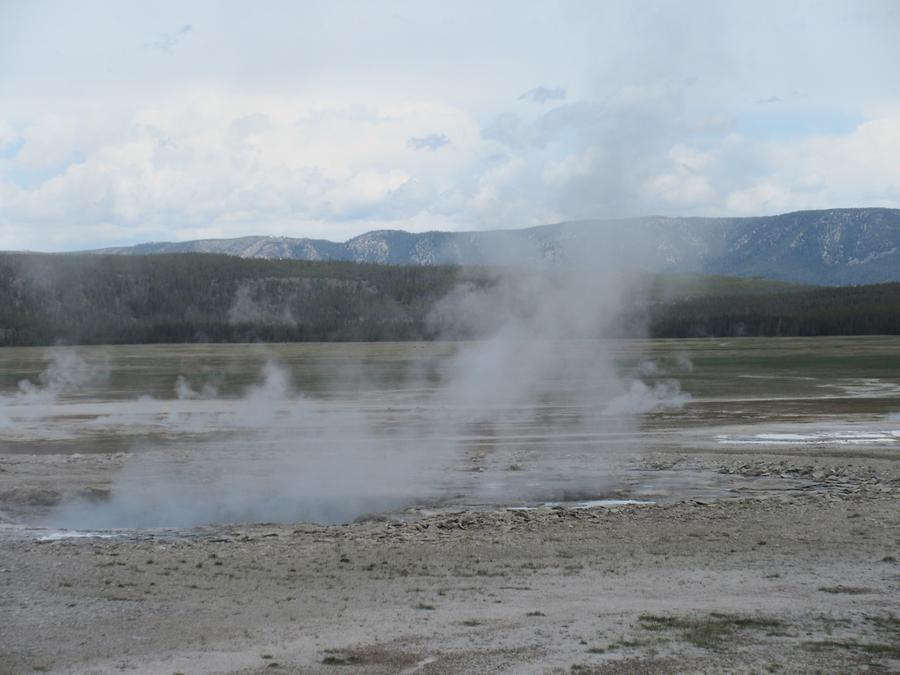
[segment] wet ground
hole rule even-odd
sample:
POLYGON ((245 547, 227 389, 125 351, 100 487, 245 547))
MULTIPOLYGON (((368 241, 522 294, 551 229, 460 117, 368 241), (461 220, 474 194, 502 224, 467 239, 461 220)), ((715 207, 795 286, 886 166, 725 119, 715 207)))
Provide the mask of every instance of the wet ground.
POLYGON ((567 344, 566 369, 543 379, 518 400, 487 397, 476 389, 446 397, 462 345, 430 344, 118 347, 59 352, 27 349, 0 350, 0 673, 443 673, 896 672, 900 667, 900 345, 895 337, 809 340, 647 341, 567 344))
POLYGON ((466 344, 178 345, 65 349, 6 349, 0 353, 0 517, 7 524, 90 530, 101 526, 176 527, 235 521, 346 521, 380 512, 407 519, 449 508, 488 508, 627 499, 658 502, 815 490, 815 483, 801 478, 744 476, 711 470, 690 458, 761 451, 785 457, 808 454, 894 459, 900 446, 900 341, 893 338, 830 338, 824 339, 565 342, 570 369, 547 377, 518 401, 443 397, 466 344), (186 515, 196 502, 182 498, 200 485, 212 501, 231 491, 251 494, 239 503, 186 515), (565 377, 585 370, 599 360, 609 361, 615 385, 565 377), (159 500, 180 501, 182 511, 149 518, 111 517, 108 512, 156 512, 159 500), (647 463, 660 452, 684 456, 678 463, 647 463), (116 496, 135 503, 115 503, 116 496))

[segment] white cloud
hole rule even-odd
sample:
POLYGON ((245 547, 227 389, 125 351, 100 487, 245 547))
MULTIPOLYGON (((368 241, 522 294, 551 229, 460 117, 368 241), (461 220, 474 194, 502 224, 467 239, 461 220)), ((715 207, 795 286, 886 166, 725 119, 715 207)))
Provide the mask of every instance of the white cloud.
POLYGON ((900 163, 896 159, 900 154, 900 113, 892 116, 863 122, 849 134, 812 137, 777 143, 762 143, 755 149, 765 168, 765 175, 756 180, 748 180, 745 185, 726 196, 725 209, 744 215, 807 208, 826 208, 834 206, 900 206, 900 163))
POLYGON ((3 219, 38 222, 50 227, 69 226, 72 239, 80 239, 79 228, 98 223, 112 223, 145 231, 184 227, 203 227, 224 235, 243 233, 249 222, 266 232, 273 222, 294 222, 291 234, 303 234, 306 223, 349 219, 376 220, 383 211, 405 219, 427 209, 427 199, 475 156, 482 142, 477 125, 463 112, 438 102, 388 103, 321 102, 268 96, 260 98, 204 92, 184 102, 174 101, 135 111, 128 123, 113 118, 109 124, 128 129, 119 139, 86 146, 83 138, 76 147, 77 118, 46 118, 39 125, 49 133, 34 135, 38 125, 30 127, 16 160, 21 168, 54 166, 70 159, 62 170, 35 185, 17 190, 7 199, 3 219), (426 135, 434 127, 455 138, 438 159, 409 147, 408 138, 426 135), (83 156, 71 162, 76 150, 83 156))
POLYGON ((768 181, 762 181, 744 189, 733 192, 727 197, 726 206, 729 211, 739 215, 749 216, 771 214, 791 210, 788 199, 789 195, 781 188, 768 181))
POLYGON ((674 171, 657 175, 649 182, 646 192, 647 200, 664 204, 670 207, 667 211, 671 211, 673 206, 677 211, 686 206, 704 207, 714 200, 716 195, 706 176, 695 175, 680 167, 674 171))
POLYGON ((2 152, 15 143, 19 141, 19 136, 7 120, 0 118, 0 152, 2 152))
POLYGON ((579 151, 573 152, 557 159, 549 159, 546 163, 542 172, 542 178, 545 186, 550 189, 562 189, 577 180, 591 176, 597 165, 601 165, 604 161, 604 155, 602 147, 590 146, 579 151))
POLYGON ((801 208, 864 205, 900 206, 900 90, 895 73, 900 57, 900 15, 889 1, 856 5, 835 0, 811 6, 721 4, 700 8, 660 0, 637 11, 631 2, 498 2, 452 8, 443 3, 269 3, 264 12, 249 3, 161 2, 110 12, 111 4, 23 3, 4 12, 0 41, 0 248, 68 249, 144 240, 265 233, 343 239, 372 228, 449 229, 528 226, 556 220, 649 214, 744 215, 801 208), (804 116, 861 122, 827 134, 763 134, 780 116, 802 131, 804 116))
MULTIPOLYGON (((527 226, 556 220, 648 213, 718 215, 747 215, 832 206, 897 205, 900 190, 900 115, 867 121, 847 135, 769 141, 733 134, 703 137, 696 145, 680 139, 683 127, 660 123, 657 133, 638 138, 621 118, 636 114, 633 108, 559 107, 531 120, 516 118, 516 135, 495 134, 496 121, 481 126, 462 110, 437 101, 389 102, 242 96, 206 91, 180 101, 170 101, 134 111, 127 120, 113 115, 105 122, 115 134, 76 133, 104 126, 92 110, 85 118, 44 115, 22 133, 23 144, 13 159, 0 162, 3 247, 84 247, 124 239, 236 236, 253 232, 343 238, 377 226, 411 229, 527 226), (434 128, 453 142, 426 153, 410 145, 409 138, 428 138, 434 128), (10 175, 57 167, 44 179, 18 184, 10 175)), ((669 105, 661 105, 647 120, 667 114, 669 105)))
POLYGON ((77 122, 74 118, 51 114, 44 114, 32 124, 25 128, 23 135, 24 144, 16 158, 19 165, 26 169, 39 169, 62 164, 69 161, 79 146, 79 131, 77 122))

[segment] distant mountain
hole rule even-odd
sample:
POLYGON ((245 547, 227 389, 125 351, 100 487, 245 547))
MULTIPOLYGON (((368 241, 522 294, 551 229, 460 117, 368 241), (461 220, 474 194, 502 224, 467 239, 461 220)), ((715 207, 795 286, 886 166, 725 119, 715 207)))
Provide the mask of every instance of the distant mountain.
POLYGON ((672 218, 664 217, 566 222, 517 230, 413 233, 393 230, 371 231, 342 243, 314 239, 261 236, 168 243, 149 243, 128 247, 107 248, 95 252, 133 255, 178 252, 220 253, 249 258, 327 260, 424 265, 447 264, 521 264, 540 259, 566 259, 613 247, 622 258, 633 260, 637 266, 663 273, 725 274, 735 276, 756 276, 795 282, 830 285, 877 283, 900 280, 900 209, 863 208, 802 211, 773 216, 742 218, 672 218))

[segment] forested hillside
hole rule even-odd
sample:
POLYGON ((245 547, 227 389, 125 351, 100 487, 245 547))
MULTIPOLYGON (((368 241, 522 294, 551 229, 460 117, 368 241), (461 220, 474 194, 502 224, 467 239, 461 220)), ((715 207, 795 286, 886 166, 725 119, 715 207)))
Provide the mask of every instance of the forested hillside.
POLYGON ((337 340, 342 341, 430 339, 424 319, 433 303, 461 282, 487 283, 485 274, 453 267, 406 267, 338 262, 274 261, 205 254, 175 254, 129 257, 120 256, 0 254, 0 344, 107 343, 285 341, 337 340))
MULTIPOLYGON (((443 266, 395 266, 341 262, 246 259, 212 254, 166 254, 153 256, 1 254, 0 259, 0 345, 21 345, 180 342, 429 340, 446 334, 429 319, 436 302, 461 284, 477 289, 493 285, 496 273, 490 269, 443 266)), ((657 337, 771 335, 900 334, 900 284, 847 287, 815 287, 744 278, 690 276, 647 278, 637 283, 619 324, 621 336, 646 335, 657 337)))
POLYGON ((848 287, 812 287, 763 293, 719 294, 711 287, 703 294, 675 298, 652 305, 648 312, 648 333, 656 337, 701 337, 861 335, 900 334, 900 283, 848 287))

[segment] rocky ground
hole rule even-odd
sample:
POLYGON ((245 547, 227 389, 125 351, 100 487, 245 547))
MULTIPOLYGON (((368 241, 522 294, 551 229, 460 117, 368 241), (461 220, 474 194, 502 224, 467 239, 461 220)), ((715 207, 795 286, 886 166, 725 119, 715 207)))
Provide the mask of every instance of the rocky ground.
MULTIPOLYGON (((147 673, 487 673, 852 672, 900 670, 900 469, 895 461, 836 452, 780 454, 760 447, 755 454, 709 454, 698 460, 706 470, 783 480, 803 478, 805 488, 738 499, 698 499, 611 508, 466 511, 369 520, 344 526, 268 525, 210 528, 167 536, 39 540, 33 536, 7 536, 0 551, 0 672, 147 673)), ((644 468, 678 466, 683 456, 649 457, 644 468)))

